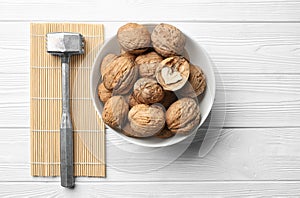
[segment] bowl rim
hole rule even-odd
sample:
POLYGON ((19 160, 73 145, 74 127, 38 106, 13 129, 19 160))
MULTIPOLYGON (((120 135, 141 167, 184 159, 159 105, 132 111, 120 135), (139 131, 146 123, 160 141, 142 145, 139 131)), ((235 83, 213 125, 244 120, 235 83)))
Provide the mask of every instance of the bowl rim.
MULTIPOLYGON (((201 120, 204 120, 203 121, 199 123, 197 127, 194 128, 192 132, 191 132, 187 135, 182 136, 182 138, 172 142, 159 143, 159 145, 155 144, 148 144, 135 141, 135 138, 127 137, 128 136, 124 137, 126 135, 119 134, 121 133, 117 131, 108 125, 104 123, 105 127, 106 127, 113 131, 120 137, 126 141, 133 144, 140 146, 151 148, 156 148, 174 145, 181 142, 185 140, 196 133, 206 120, 210 113, 215 100, 216 90, 216 82, 214 68, 214 63, 211 59, 206 50, 202 47, 189 36, 183 32, 184 36, 193 41, 196 46, 201 49, 202 52, 206 59, 208 60, 211 71, 212 71, 210 76, 213 84, 211 92, 211 97, 209 105, 207 109, 209 109, 205 115, 201 115, 201 120)), ((97 67, 96 63, 98 58, 102 52, 108 45, 116 36, 116 34, 114 34, 114 35, 108 38, 101 47, 101 48, 96 55, 93 62, 90 75, 90 97, 92 98, 93 104, 98 116, 102 119, 102 115, 97 106, 94 95, 96 90, 93 89, 93 76, 94 72, 97 67)), ((144 24, 141 24, 148 28, 151 27, 158 25, 160 23, 148 23, 144 24)), ((98 87, 100 80, 99 78, 96 88, 97 87, 98 87)))

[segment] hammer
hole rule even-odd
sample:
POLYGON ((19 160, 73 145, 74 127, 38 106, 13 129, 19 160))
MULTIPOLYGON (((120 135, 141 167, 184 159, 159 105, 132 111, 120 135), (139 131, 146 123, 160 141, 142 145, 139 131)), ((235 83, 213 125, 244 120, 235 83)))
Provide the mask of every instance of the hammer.
POLYGON ((53 55, 59 56, 61 57, 62 73, 61 71, 62 91, 62 115, 60 127, 60 166, 61 186, 65 187, 70 188, 74 187, 73 166, 73 129, 71 120, 70 109, 70 104, 69 97, 70 99, 69 82, 69 70, 70 56, 78 54, 84 54, 84 39, 82 35, 78 33, 62 32, 55 32, 53 33, 49 33, 46 35, 47 43, 47 52, 53 55))

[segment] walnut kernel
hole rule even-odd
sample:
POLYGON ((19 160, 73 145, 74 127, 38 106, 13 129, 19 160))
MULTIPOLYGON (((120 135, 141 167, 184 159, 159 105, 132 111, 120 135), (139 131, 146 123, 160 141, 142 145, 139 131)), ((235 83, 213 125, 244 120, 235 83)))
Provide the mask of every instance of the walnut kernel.
POLYGON ((156 70, 156 78, 159 84, 166 90, 170 91, 174 91, 178 90, 184 86, 188 79, 190 72, 190 66, 187 60, 183 57, 178 56, 174 56, 165 59, 160 63, 156 70))

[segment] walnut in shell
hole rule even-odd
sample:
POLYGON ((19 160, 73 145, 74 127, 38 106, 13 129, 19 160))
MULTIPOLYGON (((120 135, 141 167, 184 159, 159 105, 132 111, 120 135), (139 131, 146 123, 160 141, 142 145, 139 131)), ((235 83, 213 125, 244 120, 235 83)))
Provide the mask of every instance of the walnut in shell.
POLYGON ((141 134, 137 132, 136 132, 131 128, 130 123, 126 123, 125 127, 123 127, 121 131, 122 131, 123 134, 129 137, 135 137, 133 138, 143 137, 142 134, 141 134))
POLYGON ((107 68, 107 72, 104 74, 103 79, 103 83, 105 87, 109 90, 112 90, 113 95, 120 94, 125 94, 129 92, 136 80, 138 76, 138 69, 135 65, 135 62, 131 59, 127 57, 121 56, 119 56, 112 61, 107 68))
POLYGON ((156 70, 156 78, 159 84, 166 90, 171 91, 175 91, 180 89, 184 86, 187 81, 189 77, 190 71, 190 65, 187 60, 183 57, 178 56, 174 56, 165 59, 160 63, 156 70))
POLYGON ((178 92, 179 95, 189 97, 196 97, 203 93, 205 91, 206 85, 206 79, 204 75, 204 74, 200 68, 200 67, 190 64, 190 73, 189 78, 187 82, 182 89, 181 88, 178 92))
POLYGON ((131 93, 128 98, 128 103, 130 107, 131 108, 136 105, 139 104, 140 104, 140 101, 139 103, 131 93))
POLYGON ((183 33, 177 28, 171 25, 162 23, 162 24, 157 25, 154 29, 151 35, 152 44, 155 51, 162 55, 162 56, 167 57, 177 55, 183 55, 185 43, 185 37, 183 33))
POLYGON ((117 55, 113 54, 107 54, 103 59, 101 64, 100 66, 100 70, 102 77, 103 77, 106 72, 108 67, 107 67, 111 61, 112 62, 116 57, 117 59, 117 55))
POLYGON ((175 135, 175 133, 171 132, 166 126, 162 131, 156 134, 155 137, 162 138, 164 139, 167 138, 171 137, 175 135))
POLYGON ((103 83, 101 83, 98 87, 98 95, 101 101, 104 103, 110 98, 112 97, 112 93, 111 91, 106 89, 103 83))
POLYGON ((139 137, 147 137, 152 136, 160 132, 163 128, 165 124, 165 115, 164 111, 160 108, 154 106, 150 106, 145 104, 139 104, 132 107, 128 114, 128 119, 130 123, 130 125, 133 130, 133 131, 137 133, 139 137))
POLYGON ((128 23, 120 27, 118 31, 117 36, 119 43, 123 50, 129 52, 133 54, 140 54, 146 51, 150 45, 151 40, 149 31, 148 30, 145 26, 135 23, 128 23))
POLYGON ((139 68, 139 73, 141 77, 143 77, 155 79, 155 75, 156 69, 159 64, 163 59, 162 57, 155 52, 149 52, 149 53, 141 55, 137 57, 136 57, 135 61, 139 68))
POLYGON ((128 113, 129 109, 129 107, 125 100, 123 96, 114 96, 107 100, 107 101, 104 106, 102 114, 102 118, 104 122, 105 123, 111 127, 115 128, 119 128, 123 126, 124 122, 126 121, 126 117, 128 113))
POLYGON ((166 112, 166 108, 160 103, 156 103, 151 105, 152 107, 161 109, 163 112, 166 112))
POLYGON ((166 120, 167 126, 170 131, 174 133, 186 134, 188 133, 196 127, 200 122, 201 117, 200 113, 200 109, 196 101, 191 98, 182 98, 171 105, 168 109, 166 113, 166 120))
POLYGON ((173 103, 178 99, 174 92, 170 91, 165 91, 164 97, 160 102, 166 109, 173 103))
POLYGON ((123 56, 133 59, 134 61, 136 57, 136 55, 130 53, 125 51, 124 51, 122 48, 120 52, 122 57, 123 56))
POLYGON ((162 88, 157 82, 158 81, 148 78, 140 78, 134 85, 133 95, 137 102, 140 103, 147 104, 151 104, 156 103, 162 100, 164 96, 164 92, 162 88))

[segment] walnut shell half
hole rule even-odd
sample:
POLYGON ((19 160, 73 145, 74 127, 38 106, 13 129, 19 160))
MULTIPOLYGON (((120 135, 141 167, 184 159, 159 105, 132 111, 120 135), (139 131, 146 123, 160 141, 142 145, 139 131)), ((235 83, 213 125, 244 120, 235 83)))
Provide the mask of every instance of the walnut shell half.
POLYGON ((196 97, 203 93, 205 91, 206 85, 206 79, 204 74, 200 68, 201 67, 195 66, 191 64, 190 67, 190 73, 189 78, 187 82, 182 89, 179 90, 178 93, 180 96, 191 97, 196 97))
POLYGON ((134 54, 140 54, 146 51, 150 45, 151 40, 149 31, 148 30, 145 26, 135 23, 127 23, 119 28, 117 35, 118 40, 120 45, 124 51, 127 51, 134 54))
POLYGON ((155 79, 156 68, 157 68, 159 64, 163 59, 162 57, 155 52, 149 52, 149 53, 141 55, 137 57, 136 57, 135 61, 139 68, 139 73, 141 77, 145 77, 155 79))
POLYGON ((135 136, 143 137, 147 137, 152 136, 158 133, 164 128, 165 122, 165 116, 164 111, 160 108, 143 104, 139 104, 132 107, 128 114, 128 119, 130 123, 130 125, 134 132, 136 132, 135 136))
POLYGON ((102 114, 102 118, 104 122, 105 123, 111 127, 116 128, 121 128, 126 120, 126 117, 128 113, 129 109, 129 107, 125 100, 126 99, 122 96, 114 96, 107 100, 107 101, 104 106, 102 114))
POLYGON ((131 59, 127 57, 121 56, 119 56, 109 63, 108 69, 107 71, 104 75, 103 80, 104 85, 108 90, 112 90, 113 94, 124 94, 128 93, 133 86, 138 76, 138 67, 136 67, 134 61, 131 59))
POLYGON ((168 109, 166 113, 166 121, 168 129, 172 132, 175 133, 187 134, 188 133, 196 127, 200 122, 201 117, 200 113, 200 109, 196 101, 191 98, 182 98, 171 105, 168 109))
POLYGON ((156 103, 162 100, 164 96, 164 92, 162 88, 157 82, 158 81, 148 78, 140 78, 134 85, 133 95, 137 102, 140 103, 147 104, 151 104, 156 103))
POLYGON ((165 59, 160 63, 156 70, 156 78, 159 84, 166 90, 171 91, 175 91, 180 89, 184 86, 187 81, 189 77, 190 71, 190 65, 187 60, 183 57, 178 56, 174 56, 165 59))
POLYGON ((171 25, 162 23, 162 24, 157 25, 154 29, 151 35, 152 44, 155 51, 162 55, 162 56, 167 57, 177 55, 183 55, 185 43, 185 37, 183 33, 177 28, 171 25))

